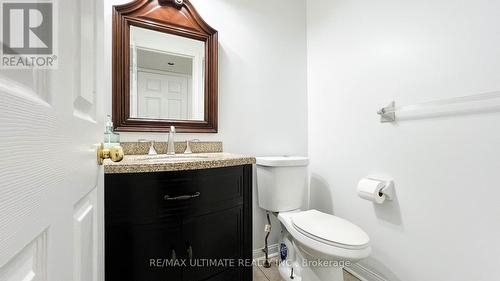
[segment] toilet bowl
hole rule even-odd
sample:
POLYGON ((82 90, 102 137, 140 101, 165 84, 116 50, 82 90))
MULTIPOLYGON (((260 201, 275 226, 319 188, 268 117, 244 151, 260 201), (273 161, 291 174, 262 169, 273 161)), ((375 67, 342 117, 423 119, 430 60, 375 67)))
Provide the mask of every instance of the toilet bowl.
POLYGON ((280 261, 279 270, 282 280, 299 281, 343 281, 343 267, 368 257, 371 251, 369 236, 359 227, 344 219, 315 210, 300 210, 304 197, 307 193, 308 188, 307 179, 307 168, 309 161, 304 157, 257 157, 257 175, 258 199, 260 207, 276 214, 282 226, 282 233, 280 245, 280 261))

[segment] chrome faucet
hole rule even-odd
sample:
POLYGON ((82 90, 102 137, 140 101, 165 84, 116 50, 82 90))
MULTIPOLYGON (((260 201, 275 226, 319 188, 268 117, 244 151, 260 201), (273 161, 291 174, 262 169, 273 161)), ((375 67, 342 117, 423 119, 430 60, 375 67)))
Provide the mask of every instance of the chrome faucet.
POLYGON ((175 128, 174 126, 170 126, 170 129, 168 139, 167 154, 170 155, 175 155, 175 143, 174 139, 175 135, 175 128))

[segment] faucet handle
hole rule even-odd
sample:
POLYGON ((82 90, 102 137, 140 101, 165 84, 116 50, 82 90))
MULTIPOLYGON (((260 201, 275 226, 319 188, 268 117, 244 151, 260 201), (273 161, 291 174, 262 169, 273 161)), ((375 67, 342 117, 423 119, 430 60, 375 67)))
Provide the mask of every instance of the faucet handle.
POLYGON ((150 142, 150 146, 149 150, 148 155, 156 155, 158 154, 154 146, 155 142, 156 141, 152 140, 150 142))
POLYGON ((186 140, 186 148, 184 152, 184 154, 189 154, 193 153, 191 149, 191 145, 189 145, 193 142, 197 142, 200 140, 198 139, 194 139, 190 140, 186 140))
POLYGON ((148 155, 157 155, 157 152, 154 146, 155 142, 154 140, 140 139, 137 141, 140 143, 150 143, 150 145, 148 155))

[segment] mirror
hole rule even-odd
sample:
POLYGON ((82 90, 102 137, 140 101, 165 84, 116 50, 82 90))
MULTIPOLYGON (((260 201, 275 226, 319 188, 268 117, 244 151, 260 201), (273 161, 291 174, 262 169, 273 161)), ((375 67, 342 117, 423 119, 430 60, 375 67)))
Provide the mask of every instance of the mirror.
POLYGON ((116 131, 167 132, 172 125, 180 132, 217 132, 217 32, 205 23, 188 0, 138 0, 124 5, 114 6, 113 25, 113 118, 116 131))
POLYGON ((130 117, 135 118, 147 118, 173 120, 204 120, 204 77, 205 43, 200 41, 138 27, 130 26, 130 59, 131 63, 130 74, 130 117))

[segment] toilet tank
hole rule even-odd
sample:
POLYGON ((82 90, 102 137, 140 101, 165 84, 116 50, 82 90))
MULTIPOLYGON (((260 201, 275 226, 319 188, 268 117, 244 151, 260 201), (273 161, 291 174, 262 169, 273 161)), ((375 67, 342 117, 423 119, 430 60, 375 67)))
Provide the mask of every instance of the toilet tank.
POLYGON ((276 157, 256 157, 257 171, 256 175, 257 179, 257 193, 259 206, 266 210, 274 212, 281 212, 295 210, 301 208, 308 191, 308 172, 307 167, 309 163, 309 159, 305 157, 291 156, 280 156, 276 157))

